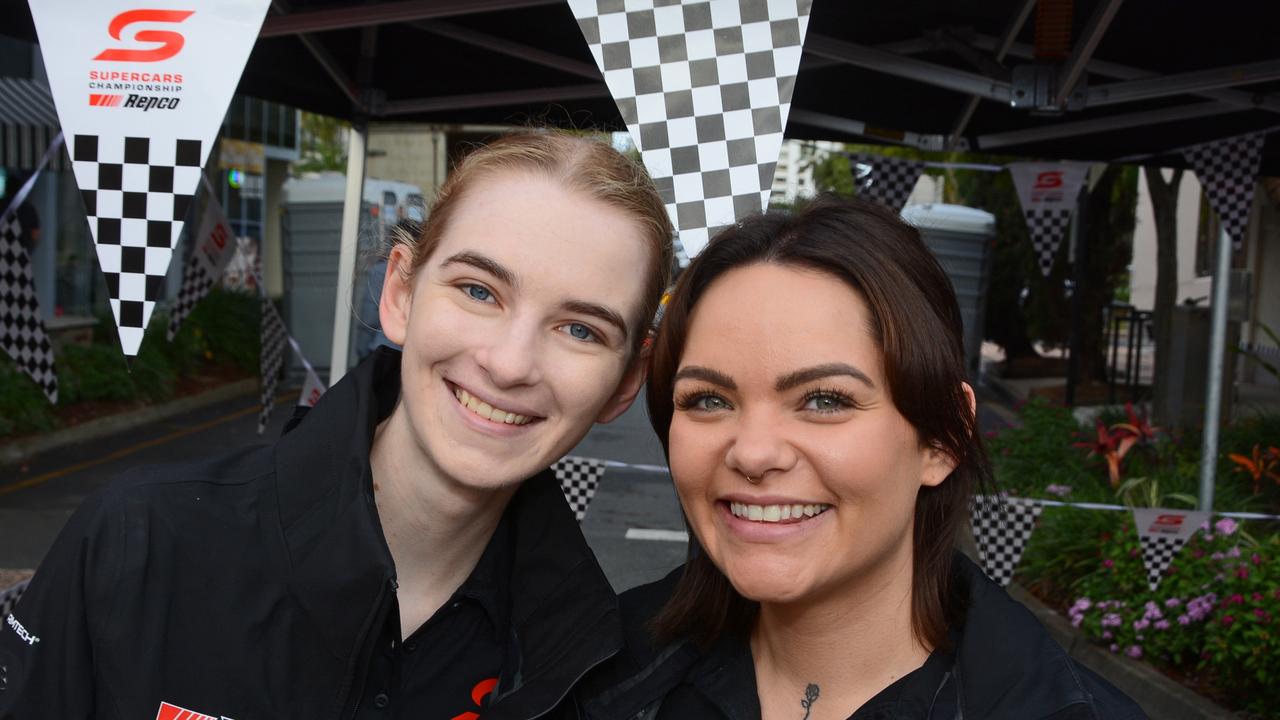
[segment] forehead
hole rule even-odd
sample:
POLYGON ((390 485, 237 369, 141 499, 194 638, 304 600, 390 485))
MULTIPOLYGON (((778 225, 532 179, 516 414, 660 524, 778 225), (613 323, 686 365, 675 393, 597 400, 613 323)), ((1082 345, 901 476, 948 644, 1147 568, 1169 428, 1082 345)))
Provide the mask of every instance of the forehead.
POLYGON ((649 248, 640 224, 624 211, 537 173, 509 171, 478 177, 461 198, 429 262, 438 265, 455 254, 466 251, 482 254, 502 264, 516 276, 522 291, 551 292, 594 302, 607 302, 628 312, 641 302, 651 261, 649 248))
POLYGON ((882 355, 870 331, 870 311, 860 294, 845 282, 827 273, 776 264, 756 264, 729 271, 709 284, 693 309, 681 365, 702 365, 729 373, 736 378, 754 377, 772 384, 777 376, 815 365, 834 362, 852 363, 880 384, 882 379, 882 355))

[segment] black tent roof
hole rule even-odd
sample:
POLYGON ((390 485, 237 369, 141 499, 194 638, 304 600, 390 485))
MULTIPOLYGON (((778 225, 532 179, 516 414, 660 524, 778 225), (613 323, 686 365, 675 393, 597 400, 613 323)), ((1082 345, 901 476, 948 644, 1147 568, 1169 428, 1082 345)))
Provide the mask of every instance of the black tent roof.
MULTIPOLYGON (((953 148, 1027 157, 1113 161, 1155 155, 1161 164, 1182 164, 1175 148, 1280 125, 1280 4, 1272 0, 1221 0, 1212 3, 1183 0, 1052 0, 1071 16, 1071 53, 1053 63, 1035 61, 1035 0, 814 0, 806 45, 787 130, 787 137, 910 144, 927 149, 953 148), (1024 106, 1017 94, 1033 87, 1026 79, 1037 74, 1054 82, 1083 76, 1083 107, 1048 113, 1024 106), (956 135, 975 92, 982 97, 956 135)), ((340 117, 445 123, 542 123, 622 129, 621 121, 565 0, 396 0, 341 4, 316 0, 275 0, 239 86, 242 93, 340 117)), ((0 7, 0 32, 34 41, 35 35, 26 2, 9 2, 0 7)), ((1280 175, 1279 132, 1264 147, 1263 174, 1280 175)))

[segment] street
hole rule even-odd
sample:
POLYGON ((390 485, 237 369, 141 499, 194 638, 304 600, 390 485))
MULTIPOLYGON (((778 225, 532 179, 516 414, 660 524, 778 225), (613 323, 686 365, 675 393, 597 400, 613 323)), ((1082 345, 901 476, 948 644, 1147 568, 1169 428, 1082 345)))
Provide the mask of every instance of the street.
MULTIPOLYGON (((278 404, 263 436, 256 435, 257 407, 255 395, 246 395, 128 432, 55 450, 33 458, 23 465, 0 467, 0 571, 35 568, 74 509, 87 496, 114 477, 139 465, 185 460, 278 437, 293 408, 287 403, 278 404)), ((684 560, 683 522, 673 488, 666 474, 629 468, 607 468, 581 528, 615 590, 621 591, 661 577, 684 560)), ((571 454, 632 464, 665 465, 661 448, 648 423, 642 400, 611 424, 596 426, 571 454)), ((978 414, 983 431, 1001 426, 1001 419, 983 403, 978 414)))

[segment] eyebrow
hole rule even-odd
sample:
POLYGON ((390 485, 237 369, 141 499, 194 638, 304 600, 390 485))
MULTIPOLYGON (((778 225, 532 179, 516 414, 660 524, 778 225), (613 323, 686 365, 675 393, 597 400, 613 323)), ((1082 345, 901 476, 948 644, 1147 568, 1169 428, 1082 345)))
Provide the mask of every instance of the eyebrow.
POLYGON ((570 300, 562 303, 562 308, 569 312, 588 315, 615 326, 626 338, 631 336, 624 320, 619 313, 603 305, 579 300, 570 300))
POLYGON ((700 366, 687 366, 682 368, 675 374, 674 381, 678 381, 682 379, 694 379, 701 380, 715 384, 730 390, 738 390, 735 382, 730 376, 715 370, 700 366))
POLYGON ((828 363, 796 371, 780 377, 775 384, 775 391, 782 392, 812 381, 833 376, 842 375, 851 377, 864 383, 871 388, 876 388, 875 383, 862 371, 850 365, 843 363, 828 363))
POLYGON ((487 273, 510 286, 517 286, 515 274, 497 261, 483 255, 468 251, 463 251, 448 258, 440 266, 444 267, 457 263, 471 266, 487 273))

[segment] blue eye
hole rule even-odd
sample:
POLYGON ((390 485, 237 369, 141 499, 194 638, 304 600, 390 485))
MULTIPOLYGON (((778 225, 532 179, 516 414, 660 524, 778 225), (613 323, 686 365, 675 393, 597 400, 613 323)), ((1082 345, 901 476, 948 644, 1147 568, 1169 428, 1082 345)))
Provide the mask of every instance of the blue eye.
POLYGON ((491 302, 493 298, 491 291, 481 285, 469 284, 462 287, 471 299, 486 303, 491 302))
POLYGON ((726 409, 728 408, 728 404, 724 399, 714 395, 704 395, 693 402, 693 407, 700 410, 711 411, 726 409))
POLYGON ((586 325, 579 323, 569 323, 563 326, 568 335, 580 341, 589 342, 597 340, 595 333, 586 325))

